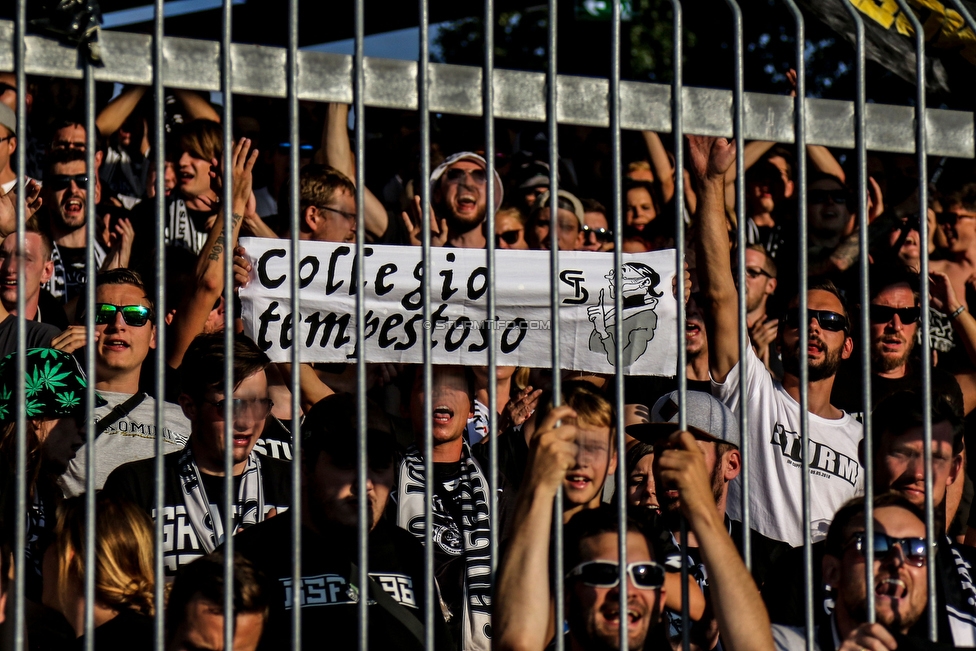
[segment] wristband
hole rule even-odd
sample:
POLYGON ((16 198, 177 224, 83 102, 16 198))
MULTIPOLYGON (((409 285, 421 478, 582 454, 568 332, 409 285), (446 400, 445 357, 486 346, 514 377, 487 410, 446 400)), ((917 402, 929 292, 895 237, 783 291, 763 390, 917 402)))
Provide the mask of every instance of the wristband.
POLYGON ((949 315, 949 320, 954 320, 963 313, 966 309, 966 307, 962 305, 949 315))

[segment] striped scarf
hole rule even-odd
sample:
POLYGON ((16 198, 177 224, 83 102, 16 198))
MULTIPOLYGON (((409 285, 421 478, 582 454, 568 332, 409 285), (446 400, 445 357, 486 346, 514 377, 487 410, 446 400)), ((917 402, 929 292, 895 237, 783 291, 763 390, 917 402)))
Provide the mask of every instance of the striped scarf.
MULTIPOLYGON (((490 534, 489 487, 484 475, 465 442, 462 454, 460 475, 452 484, 456 483, 462 521, 456 522, 435 488, 433 503, 433 541, 443 553, 453 556, 464 556, 464 610, 461 628, 463 640, 461 648, 466 651, 489 651, 491 647, 491 619, 489 538, 490 534)), ((407 450, 399 468, 398 484, 397 525, 408 530, 425 544, 425 468, 422 453, 415 444, 407 450)))

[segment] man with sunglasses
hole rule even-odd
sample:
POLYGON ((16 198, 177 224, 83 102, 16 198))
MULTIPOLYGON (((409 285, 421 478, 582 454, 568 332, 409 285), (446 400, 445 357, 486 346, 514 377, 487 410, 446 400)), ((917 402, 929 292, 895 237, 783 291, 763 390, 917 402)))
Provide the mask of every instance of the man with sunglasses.
MULTIPOLYGON (((779 327, 777 342, 783 354, 784 374, 782 382, 775 380, 749 346, 746 385, 740 387, 738 331, 738 297, 732 273, 725 217, 725 174, 735 158, 735 144, 720 138, 690 136, 690 159, 698 188, 699 239, 697 243, 698 275, 704 297, 713 393, 735 412, 741 399, 748 403, 753 469, 750 502, 753 528, 768 538, 800 547, 804 541, 803 494, 800 398, 800 355, 806 356, 809 372, 808 396, 812 503, 810 526, 814 540, 823 539, 832 516, 843 503, 863 492, 863 473, 857 459, 862 427, 856 420, 830 403, 830 394, 840 362, 851 355, 853 347, 846 308, 836 288, 830 282, 812 286, 807 293, 807 313, 800 315, 795 297, 779 327), (807 350, 799 350, 800 318, 810 327, 807 350)), ((729 516, 740 521, 741 487, 733 482, 729 497, 729 516)))
MULTIPOLYGON (((584 241, 583 235, 584 217, 582 204, 576 196, 565 190, 559 190, 556 214, 556 218, 558 246, 561 251, 574 251, 582 249, 584 241)), ((535 201, 529 221, 527 230, 530 246, 537 250, 549 250, 551 246, 551 230, 553 222, 549 193, 545 192, 535 201)))
POLYGON ((933 260, 930 264, 930 271, 944 272, 949 278, 962 306, 968 309, 969 299, 967 288, 970 279, 976 272, 976 183, 968 183, 955 191, 947 194, 942 201, 943 211, 936 214, 937 223, 945 238, 948 251, 947 260, 933 260))
MULTIPOLYGON (((940 639, 951 639, 957 647, 976 647, 976 596, 971 569, 976 563, 976 551, 970 546, 955 543, 945 534, 954 514, 951 488, 963 471, 963 440, 964 432, 961 395, 952 395, 935 388, 932 395, 931 421, 932 425, 932 477, 935 529, 937 533, 936 568, 940 590, 940 639)), ((924 428, 926 417, 918 384, 911 389, 894 392, 879 402, 873 411, 873 461, 876 492, 895 491, 920 510, 924 509, 927 468, 924 459, 924 428)))
POLYGON ((614 247, 613 232, 610 227, 606 208, 600 203, 592 199, 580 199, 584 213, 584 223, 583 227, 584 241, 581 249, 592 251, 612 251, 614 247))
MULTIPOLYGON (((107 404, 96 410, 96 434, 95 445, 96 467, 95 488, 100 490, 111 472, 125 463, 154 457, 156 452, 156 401, 140 389, 142 365, 156 345, 154 307, 141 278, 136 272, 126 269, 116 269, 96 276, 95 317, 95 388, 107 404)), ((179 451, 185 446, 190 430, 190 423, 176 404, 163 402, 165 428, 162 435, 166 453, 179 451)), ((85 492, 86 464, 83 449, 69 464, 59 482, 68 497, 85 492)), ((85 345, 85 328, 74 328, 53 343, 57 347, 61 342, 72 348, 85 345)))
MULTIPOLYGON (((917 625, 924 625, 927 600, 926 542, 924 517, 917 507, 900 495, 886 492, 873 500, 874 537, 868 540, 864 525, 865 507, 862 499, 852 500, 836 512, 826 539, 822 563, 823 583, 831 588, 835 605, 829 617, 822 615, 816 627, 814 648, 818 651, 849 651, 890 649, 949 648, 927 643, 917 625), (866 585, 865 553, 869 545, 873 547, 874 555, 873 585, 866 585), (868 623, 867 592, 874 591, 876 624, 868 623), (917 630, 917 637, 905 639, 917 630)), ((777 649, 781 651, 799 651, 805 648, 805 629, 777 624, 772 627, 777 649)))
POLYGON ((180 405, 191 427, 187 446, 181 451, 168 454, 163 458, 164 506, 162 514, 156 512, 155 487, 155 458, 126 463, 110 473, 103 490, 117 497, 136 503, 154 518, 162 517, 167 535, 164 541, 163 559, 166 575, 172 578, 180 567, 217 548, 225 539, 225 450, 228 443, 232 446, 233 470, 233 517, 232 534, 285 510, 290 504, 290 472, 287 463, 257 454, 254 448, 273 405, 268 396, 267 357, 251 340, 239 335, 235 338, 231 359, 225 356, 223 333, 198 336, 187 351, 179 371, 181 388, 180 405), (231 396, 225 396, 224 373, 227 362, 232 366, 234 389, 231 396), (229 401, 232 414, 231 439, 227 441, 225 416, 229 401))
POLYGON ((766 367, 776 378, 781 378, 783 374, 781 357, 775 345, 779 321, 767 314, 767 305, 778 286, 776 263, 761 244, 748 244, 745 251, 746 267, 746 305, 747 315, 746 320, 753 348, 766 367))

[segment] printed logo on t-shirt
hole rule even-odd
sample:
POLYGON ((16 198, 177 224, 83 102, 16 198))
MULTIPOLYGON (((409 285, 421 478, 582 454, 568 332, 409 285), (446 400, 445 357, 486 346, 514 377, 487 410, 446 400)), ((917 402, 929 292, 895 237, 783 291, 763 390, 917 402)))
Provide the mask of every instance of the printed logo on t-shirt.
MULTIPOLYGON (((123 418, 115 422, 105 430, 105 434, 150 439, 155 439, 157 430, 155 424, 151 424, 134 421, 130 419, 123 418)), ((184 447, 188 439, 185 434, 172 431, 168 428, 165 428, 163 437, 165 442, 184 447)), ((96 418, 94 422, 97 423, 99 419, 96 418)))
MULTIPOLYGON (((809 444, 810 466, 812 475, 828 478, 837 477, 849 482, 852 486, 856 486, 860 467, 858 461, 838 452, 826 445, 810 439, 809 444)), ((774 428, 771 443, 778 446, 791 465, 795 467, 802 467, 802 439, 799 433, 788 430, 781 424, 777 423, 774 428)))
MULTIPOLYGON (((302 607, 311 607, 358 603, 358 590, 341 575, 333 574, 322 574, 302 577, 299 595, 299 602, 302 607)), ((395 573, 369 573, 371 577, 395 600, 403 606, 417 608, 411 576, 395 573)), ((291 610, 294 600, 294 595, 292 577, 280 579, 285 591, 285 608, 291 610)))

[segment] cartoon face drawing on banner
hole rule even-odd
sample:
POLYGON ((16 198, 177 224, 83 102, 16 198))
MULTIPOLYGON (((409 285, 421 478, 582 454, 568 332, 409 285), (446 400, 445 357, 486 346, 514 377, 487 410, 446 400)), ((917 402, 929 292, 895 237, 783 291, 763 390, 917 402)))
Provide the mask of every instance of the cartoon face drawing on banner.
POLYGON ((639 262, 627 262, 622 265, 620 283, 615 282, 615 274, 612 268, 605 277, 608 281, 609 291, 600 290, 597 303, 587 308, 588 317, 594 328, 589 339, 589 350, 600 355, 605 354, 611 366, 615 365, 616 343, 613 332, 616 320, 614 301, 619 287, 623 305, 623 335, 624 339, 623 366, 630 366, 646 352, 648 342, 652 340, 657 326, 657 314, 654 309, 663 293, 657 290, 661 277, 652 267, 639 262))

